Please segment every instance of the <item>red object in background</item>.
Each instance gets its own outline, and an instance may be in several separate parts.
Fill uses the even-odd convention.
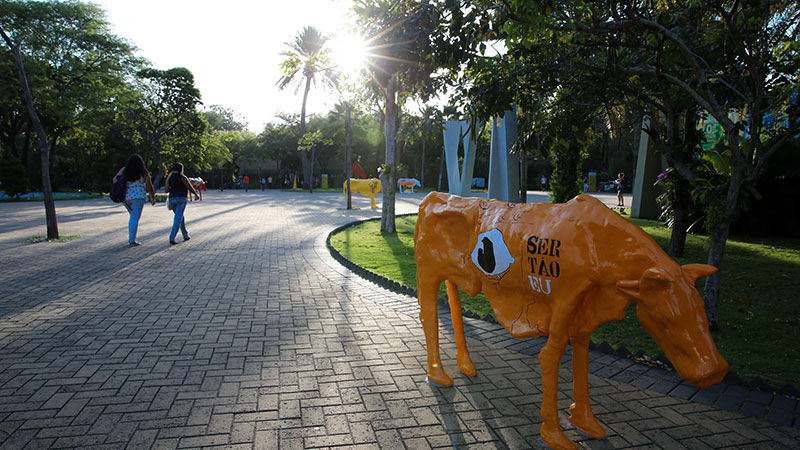
[[[357,162],[353,162],[352,168],[351,171],[353,176],[357,176],[363,179],[367,179],[367,176],[362,166],[360,166]]]

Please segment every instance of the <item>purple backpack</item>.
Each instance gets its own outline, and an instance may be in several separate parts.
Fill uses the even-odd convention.
[[[121,174],[115,176],[113,179],[109,194],[110,199],[114,202],[119,203],[124,201],[126,196],[126,182],[123,171]]]

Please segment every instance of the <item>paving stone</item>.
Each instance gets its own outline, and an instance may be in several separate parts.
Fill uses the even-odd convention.
[[[769,411],[766,418],[769,422],[774,423],[781,425],[787,426],[787,427],[792,425],[794,418],[793,412],[789,410],[780,409],[773,406]]]
[[[728,411],[738,411],[743,400],[741,396],[733,396],[725,394],[720,396],[715,405],[720,408],[724,409]]]
[[[765,404],[748,401],[746,401],[742,406],[740,410],[741,414],[750,417],[759,418],[763,418],[767,410],[767,406]]]

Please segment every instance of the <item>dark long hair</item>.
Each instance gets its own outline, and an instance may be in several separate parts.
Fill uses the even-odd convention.
[[[149,175],[142,158],[139,154],[132,154],[128,159],[125,168],[125,177],[126,181],[135,181],[141,178],[145,175]]]
[[[177,178],[180,178],[180,174],[183,172],[184,168],[183,164],[177,161],[174,165],[170,174],[167,178],[166,184],[169,185],[169,186],[171,190],[174,186],[172,185],[173,181],[173,177],[177,172]]]

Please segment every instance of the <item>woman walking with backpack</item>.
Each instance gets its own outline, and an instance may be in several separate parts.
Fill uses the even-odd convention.
[[[184,167],[182,163],[177,163],[173,166],[173,170],[165,182],[165,192],[169,193],[167,207],[174,212],[174,216],[173,225],[169,237],[169,241],[170,245],[177,245],[175,240],[177,233],[179,227],[185,241],[191,239],[185,227],[184,211],[187,203],[187,195],[191,192],[195,197],[196,201],[199,197],[197,192],[183,173]]]
[[[149,195],[151,204],[155,206],[155,194],[150,175],[141,156],[137,154],[134,154],[129,157],[125,166],[119,171],[118,175],[123,175],[126,183],[125,199],[123,203],[129,213],[129,221],[128,225],[129,243],[131,247],[141,245],[136,239],[139,222],[145,201]]]

